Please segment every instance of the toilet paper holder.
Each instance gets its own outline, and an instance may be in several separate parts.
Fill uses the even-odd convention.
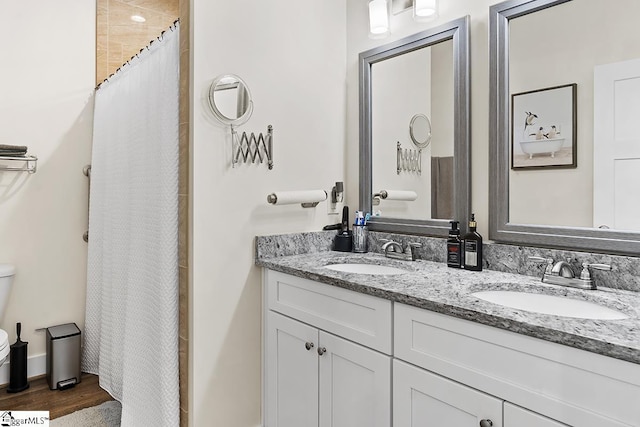
[[[320,201],[325,201],[328,196],[326,191],[322,190],[307,190],[305,191],[296,191],[274,192],[267,195],[267,202],[272,205],[281,204],[295,204],[299,203],[304,208],[312,208],[317,206]]]

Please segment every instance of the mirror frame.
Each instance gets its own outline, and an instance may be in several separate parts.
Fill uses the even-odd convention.
[[[366,212],[372,212],[373,187],[372,158],[372,66],[376,63],[448,40],[453,40],[454,82],[454,175],[453,179],[454,219],[459,221],[462,226],[463,233],[470,214],[471,201],[470,134],[470,68],[469,15],[445,24],[360,53],[359,58],[359,124],[360,164],[359,168],[360,190],[359,198],[360,209]],[[449,220],[435,219],[408,219],[373,217],[368,223],[370,230],[422,235],[448,236]]]
[[[489,238],[498,242],[522,245],[550,247],[564,249],[627,255],[640,255],[640,233],[580,227],[549,226],[528,224],[509,223],[509,99],[509,20],[515,18],[568,2],[573,0],[509,0],[490,7],[490,102],[489,143],[490,147],[489,166],[489,191],[490,205]]]

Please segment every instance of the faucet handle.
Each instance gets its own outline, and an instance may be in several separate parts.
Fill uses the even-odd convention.
[[[583,268],[581,273],[580,278],[584,280],[588,280],[591,278],[589,270],[589,267],[600,270],[608,271],[612,271],[612,266],[607,264],[603,264],[593,263],[595,264],[588,263],[584,262],[586,263],[582,263],[582,268]]]
[[[405,254],[409,257],[411,257],[411,260],[414,261],[416,260],[416,256],[415,249],[421,248],[423,244],[416,242],[408,242],[405,252]]]

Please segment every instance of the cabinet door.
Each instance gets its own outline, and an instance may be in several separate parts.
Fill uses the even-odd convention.
[[[536,413],[524,409],[505,401],[504,406],[504,427],[566,427],[567,425],[553,420]]]
[[[320,350],[327,350],[319,356],[320,370],[320,400],[319,419],[321,427],[389,427],[391,422],[391,358],[385,355],[346,340],[320,331]]]
[[[492,421],[484,424],[496,427],[502,427],[502,400],[496,398],[442,377],[397,360],[393,361],[393,427],[402,427],[447,426],[466,427],[478,427],[483,419]]]
[[[318,330],[307,325],[269,311],[267,318],[267,339],[266,345],[267,369],[266,408],[267,427],[285,427],[318,426],[318,342]]]

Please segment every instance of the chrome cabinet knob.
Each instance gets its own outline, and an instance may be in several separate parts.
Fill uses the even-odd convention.
[[[318,354],[321,356],[326,352],[326,348],[322,347],[321,347],[317,349]]]
[[[312,342],[306,342],[305,345],[306,350],[308,350],[308,351],[312,349],[313,347],[314,349],[314,343]]]
[[[491,420],[487,419],[484,419],[480,421],[480,427],[489,427],[493,426],[493,422]]]

